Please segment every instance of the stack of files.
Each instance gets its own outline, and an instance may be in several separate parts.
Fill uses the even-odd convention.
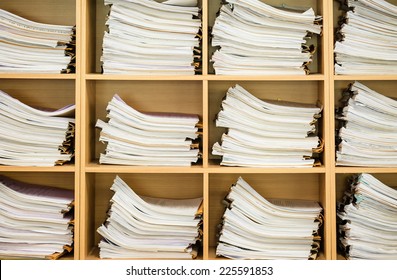
[[[48,186],[29,184],[11,179],[0,175],[0,258],[6,258],[37,259],[56,259],[65,254],[72,251],[73,245],[74,219],[73,221],[74,194],[73,190],[62,189]]]
[[[212,58],[215,74],[226,75],[304,75],[310,73],[307,67],[312,61],[314,47],[307,44],[307,40],[313,34],[320,34],[322,29],[321,23],[322,17],[316,15],[311,7],[304,12],[288,8],[274,7],[257,0],[228,0],[221,8],[212,30],[212,46],[220,48],[214,52]]]
[[[199,137],[199,116],[192,114],[170,113],[146,113],[140,112],[129,106],[117,95],[114,96],[107,107],[109,121],[106,124],[103,120],[98,120],[96,126],[101,129],[99,141],[107,142],[106,151],[100,155],[99,163],[104,164],[137,165],[150,166],[189,166],[193,163],[197,162],[200,156],[199,149],[199,143],[194,143],[193,140]]]
[[[273,199],[266,199],[258,193],[245,181],[240,177],[232,187],[225,199],[225,203],[228,205],[223,216],[219,236],[219,242],[217,246],[216,255],[234,259],[316,259],[320,246],[321,237],[317,234],[322,223],[322,208],[316,201]]]
[[[74,156],[74,145],[75,123],[74,118],[67,116],[74,115],[75,105],[69,105],[60,109],[55,111],[41,110],[31,107],[12,97],[0,90],[0,164],[14,166],[47,166],[62,165],[63,163],[71,161]]]
[[[104,34],[103,43],[102,66],[104,74],[158,75],[195,75],[197,70],[201,67],[200,43],[201,21],[197,4],[197,0],[170,0],[161,2],[154,0],[105,0],[105,5],[111,5],[110,13],[106,22],[108,29]]]
[[[29,20],[18,16],[7,11],[0,9],[0,73],[10,72],[37,73],[67,73],[74,72],[75,64],[75,28],[72,26],[54,25],[35,22]]]
[[[345,0],[343,5],[346,12],[336,37],[337,39],[334,49],[335,57],[335,74],[360,75],[365,74],[369,75],[374,74],[384,75],[397,73],[397,6],[390,3],[384,0]]]
[[[114,192],[111,203],[106,222],[97,229],[98,233],[103,237],[99,244],[100,252],[100,258],[166,258],[189,259],[197,257],[199,247],[201,246],[202,234],[202,198],[188,199],[180,199],[182,200],[138,196],[122,179],[117,176],[111,188]]]
[[[340,166],[371,166],[375,167],[388,166],[397,166],[397,101],[379,93],[358,82],[354,82],[344,94],[341,102],[346,104],[341,110],[337,116],[342,122],[341,128],[339,130],[339,139],[338,148],[336,156],[336,164]]]
[[[366,173],[356,176],[353,179],[349,189],[345,193],[343,200],[338,207],[337,215],[339,220],[339,246],[347,259],[397,260],[397,190],[386,185],[371,175]]]
[[[265,101],[256,97],[240,86],[236,85],[229,89],[222,103],[222,110],[218,113],[215,126],[227,128],[227,132],[222,135],[221,144],[215,143],[212,148],[212,154],[222,156],[221,165],[230,166],[255,167],[311,167],[320,163],[314,159],[323,151],[323,143],[317,135],[316,123],[323,108],[312,105],[288,102]]]

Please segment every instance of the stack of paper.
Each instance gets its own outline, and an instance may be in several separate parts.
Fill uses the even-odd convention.
[[[74,118],[63,116],[74,114],[75,105],[70,105],[55,111],[39,110],[31,107],[10,96],[4,92],[0,90],[0,164],[6,165],[23,166],[50,166],[59,165],[69,161],[74,157],[74,136],[75,122]]]
[[[103,74],[109,74],[156,75],[195,75],[196,68],[200,68],[200,37],[201,21],[197,4],[197,0],[168,0],[161,3],[155,0],[105,0],[105,5],[111,5],[110,13],[106,22],[109,31],[105,31],[103,42],[103,54],[101,60],[103,64]]]
[[[335,74],[354,74],[358,75],[367,74],[397,74],[397,6],[390,3],[384,0],[346,0],[344,10],[347,10],[344,19],[337,34],[337,41],[334,48],[335,56]]]
[[[274,199],[270,200],[265,199],[258,193],[245,181],[240,177],[233,186],[225,199],[228,206],[224,214],[220,232],[219,243],[216,250],[216,255],[236,259],[315,259],[318,253],[321,239],[318,233],[319,228],[322,222],[321,213],[322,209],[318,203],[314,201]]]
[[[397,166],[397,101],[374,91],[359,82],[354,82],[344,94],[342,101],[345,105],[339,113],[337,117],[342,120],[343,124],[339,131],[340,142],[338,146],[336,164],[340,166],[372,166],[376,167],[383,166]]]
[[[222,143],[214,143],[211,154],[223,156],[221,165],[232,166],[257,167],[311,167],[315,162],[314,155],[322,152],[323,146],[318,136],[316,136],[317,131],[316,124],[322,109],[312,105],[283,102],[265,101],[256,97],[237,84],[229,89],[222,103],[222,110],[217,114],[216,127],[225,127],[229,130],[222,137]]]
[[[9,72],[40,73],[65,73],[74,72],[75,64],[75,31],[73,26],[66,26],[46,24],[34,22],[23,18],[1,9],[0,10],[0,73]]]
[[[117,176],[111,188],[114,192],[114,196],[111,199],[111,205],[106,222],[98,228],[98,232],[104,238],[99,242],[100,258],[196,258],[202,237],[202,198],[177,200],[171,199],[144,197],[138,196],[122,179]]]
[[[258,0],[226,0],[227,4],[223,5],[212,29],[212,46],[217,46],[221,48],[215,51],[212,57],[213,64],[216,74],[225,75],[303,75],[308,73],[307,65],[312,61],[313,46],[308,46],[306,40],[313,34],[321,34],[321,16],[316,16],[311,8],[303,12],[284,8],[273,7]]]
[[[74,195],[73,190],[68,190],[45,186],[29,184],[13,180],[0,175],[0,258],[25,258],[55,259],[68,252],[73,249],[73,215]]]
[[[339,205],[337,214],[339,218],[339,231],[340,235],[339,242],[340,247],[345,255],[349,259],[388,259],[397,260],[397,190],[388,186],[369,174],[360,174],[354,178],[349,190],[345,192],[344,201]]]
[[[197,162],[199,155],[199,144],[192,141],[198,137],[198,126],[199,119],[197,115],[172,113],[142,113],[129,106],[116,94],[108,104],[107,108],[109,121],[106,124],[103,120],[98,120],[96,126],[102,129],[99,140],[107,143],[105,154],[101,154],[99,162],[105,164],[169,166],[190,166],[192,162]]]

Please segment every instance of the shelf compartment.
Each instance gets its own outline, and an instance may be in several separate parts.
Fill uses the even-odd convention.
[[[85,43],[83,50],[83,58],[85,62],[86,60],[86,65],[83,65],[83,73],[87,73],[98,74],[102,73],[102,64],[100,60],[102,53],[102,48],[104,32],[108,29],[105,25],[106,21],[106,18],[110,11],[109,6],[104,5],[104,0],[83,0],[82,8],[84,32],[83,30],[83,40]],[[199,0],[199,7],[202,7],[201,0]],[[103,76],[113,76],[109,74]],[[135,77],[137,76],[128,75],[131,77]],[[116,77],[120,75],[112,75]],[[125,76],[124,74],[119,76]]]
[[[319,135],[326,143],[328,140],[323,132],[328,128],[327,118],[328,110],[327,112],[328,97],[324,95],[325,89],[323,81],[251,81],[229,80],[227,81],[208,81],[208,110],[209,114],[208,119],[209,124],[208,127],[209,136],[208,149],[209,159],[212,165],[221,157],[212,155],[212,147],[215,143],[220,141],[222,134],[226,132],[226,128],[216,127],[215,121],[216,116],[221,109],[221,104],[223,99],[226,95],[228,89],[238,84],[255,96],[262,99],[273,100],[278,100],[311,104],[321,103],[324,108],[322,113],[322,117],[319,121]],[[322,163],[326,162],[323,157]]]
[[[83,128],[84,131],[82,151],[84,151],[83,157],[83,161],[86,165],[90,163],[97,163],[100,153],[104,151],[106,145],[99,142],[100,129],[95,128],[96,121],[99,119],[106,121],[106,108],[108,103],[116,93],[128,104],[139,111],[148,112],[163,112],[184,113],[197,114],[202,121],[203,111],[202,81],[181,81],[177,83],[170,81],[94,81],[87,81],[84,94],[83,111],[85,112]]]
[[[37,184],[41,185],[61,188],[65,189],[74,190],[75,196],[75,200],[74,217],[75,221],[74,230],[75,233],[74,238],[74,249],[69,253],[61,257],[59,260],[64,260],[79,259],[79,254],[77,253],[79,250],[79,237],[78,230],[79,232],[78,217],[79,210],[78,195],[78,191],[77,182],[75,178],[74,173],[70,172],[50,172],[42,170],[42,172],[34,171],[27,170],[23,172],[20,172],[12,170],[8,170],[4,171],[0,168],[0,175],[1,175],[23,182],[33,184]]]
[[[275,198],[291,199],[314,200],[319,202],[324,209],[324,216],[328,215],[328,206],[326,194],[325,179],[325,174],[295,174],[291,173],[287,174],[245,174],[235,173],[233,174],[209,174],[209,209],[212,209],[209,213],[209,246],[210,250],[209,255],[209,259],[218,259],[215,255],[214,250],[211,254],[211,249],[216,247],[218,239],[217,235],[218,231],[218,226],[225,211],[225,207],[222,201],[228,193],[232,184],[235,184],[237,180],[240,176],[249,184],[261,195],[266,199]],[[320,231],[322,238],[320,251],[321,255],[328,257],[330,248],[325,244],[329,243],[326,239],[331,237],[326,234],[331,225],[325,218],[323,227]]]
[[[113,193],[110,188],[117,174],[139,195],[154,197],[179,199],[203,197],[203,174],[185,174],[179,173],[155,174],[135,173],[122,174],[112,173],[91,173],[84,176],[82,190],[82,203],[83,209],[81,217],[82,224],[81,227],[82,240],[84,241],[80,255],[82,259],[99,259],[99,251],[97,247],[101,237],[96,231],[99,226],[106,220],[106,212],[109,207],[109,201]]]
[[[326,63],[325,58],[326,53],[325,49],[324,49],[327,43],[326,32],[323,31],[323,35],[321,36],[317,35],[313,35],[311,39],[307,41],[307,45],[313,45],[317,48],[313,56],[313,61],[308,67],[310,71],[311,75],[321,73],[325,73],[325,67]],[[218,12],[221,6],[221,1],[208,1],[208,25],[209,29],[208,36],[208,74],[215,75],[215,71],[211,62],[212,55],[218,47],[211,47],[211,36],[210,31],[214,25],[216,18]],[[323,20],[323,24],[327,22],[326,13],[325,11],[328,4],[326,0],[287,0],[282,2],[282,4],[291,7],[306,9],[313,8],[316,15],[322,15],[324,19]],[[270,5],[281,7],[280,0],[262,0],[260,1]],[[297,76],[298,80],[304,76]],[[324,31],[327,27],[323,26]]]

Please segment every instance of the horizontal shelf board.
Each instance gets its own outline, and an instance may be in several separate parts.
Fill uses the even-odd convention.
[[[256,76],[234,75],[218,75],[210,74],[208,75],[203,75],[204,79],[208,80],[219,81],[233,81],[237,80],[248,81],[321,81],[325,80],[325,75],[321,74],[301,75],[266,75]]]
[[[116,80],[114,81],[121,80],[159,80],[184,81],[188,81],[193,80],[191,81],[203,80],[203,76],[202,75],[180,76],[158,76],[152,75],[154,76],[141,75],[143,76],[135,75],[116,75],[106,74],[108,75],[100,74],[86,74],[85,77],[86,80]]]
[[[207,168],[205,168],[206,172],[211,173],[245,173],[243,174],[252,173],[268,173],[266,174],[275,173],[284,174],[293,173],[304,173],[308,174],[313,173],[325,173],[327,169],[323,166],[310,168],[298,168],[271,167],[267,168],[247,167],[238,167],[220,166],[219,161],[215,160],[211,160],[211,161]]]
[[[31,73],[33,74],[27,73],[1,73],[0,75],[0,79],[52,79],[59,80],[57,79],[68,80],[72,80],[76,79],[77,75],[75,74],[37,74]]]
[[[0,172],[65,172],[65,173],[69,172],[73,172],[77,171],[75,165],[67,165],[59,166],[45,167],[25,166],[22,167],[18,166],[8,166],[0,165]]]
[[[351,167],[336,167],[335,170],[336,173],[382,173],[397,173],[397,167]]]
[[[96,163],[91,163],[84,167],[83,166],[83,170],[88,173],[203,173],[204,171],[202,165],[196,165],[189,167],[177,167],[179,166],[174,167],[152,166],[136,166],[114,165],[103,165]]]
[[[390,80],[397,80],[397,75],[334,75],[334,80],[341,80],[339,81],[348,80]]]

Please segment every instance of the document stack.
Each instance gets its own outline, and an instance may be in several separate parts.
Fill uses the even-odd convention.
[[[221,144],[215,143],[212,148],[212,154],[222,156],[221,165],[230,166],[255,167],[311,167],[320,163],[316,160],[323,149],[323,143],[317,135],[317,121],[320,116],[322,109],[313,105],[274,101],[265,101],[256,97],[239,85],[235,85],[229,89],[222,103],[222,110],[217,114],[216,127],[227,127],[227,132],[222,135]]]
[[[107,108],[109,121],[106,124],[103,120],[98,120],[96,126],[102,129],[99,140],[107,143],[106,152],[100,155],[99,163],[104,164],[136,165],[151,166],[189,166],[193,163],[197,162],[200,155],[199,150],[199,144],[192,141],[198,138],[199,120],[198,115],[175,113],[142,113],[129,106],[116,94],[108,104]]]
[[[106,22],[109,30],[104,32],[103,45],[103,54],[101,59],[104,74],[158,75],[194,75],[201,70],[201,48],[200,44],[201,22],[197,5],[197,0],[170,0],[161,2],[154,0],[105,0],[105,5],[110,5],[110,13]]]
[[[397,260],[397,238],[396,234],[397,230],[397,190],[386,185],[371,175],[365,173],[354,177],[351,184],[338,208],[339,228],[339,245],[347,259],[363,259],[384,260],[388,259],[393,260]]]
[[[397,6],[390,3],[384,0],[343,0],[341,5],[346,12],[339,30],[336,37],[337,39],[334,50],[335,56],[335,74],[350,74],[354,75],[371,74],[397,74]]]
[[[0,258],[43,259],[56,259],[65,254],[72,251],[73,245],[74,219],[73,221],[74,194],[73,190],[62,189],[53,187],[23,183],[0,175],[0,177]]]
[[[240,177],[232,187],[225,199],[225,203],[228,205],[223,216],[216,253],[219,256],[235,259],[316,259],[320,246],[321,237],[317,234],[322,223],[321,207],[316,201],[274,199],[270,200],[264,198],[258,193],[245,181]]]
[[[74,156],[74,145],[75,123],[74,118],[66,116],[74,115],[75,105],[70,105],[55,111],[41,110],[31,107],[12,97],[0,90],[0,164],[14,166],[47,166],[62,165],[63,163],[71,161]]]
[[[7,11],[0,9],[0,73],[10,72],[37,73],[66,73],[75,72],[75,28],[71,26],[45,24],[31,21],[13,14]]]
[[[211,57],[216,74],[225,75],[304,75],[309,73],[307,65],[311,63],[314,50],[314,46],[309,46],[307,40],[314,34],[320,34],[322,17],[316,16],[312,8],[302,11],[290,8],[274,7],[257,0],[228,0],[221,8],[212,30],[212,46],[219,47]]]
[[[196,258],[202,238],[202,198],[176,200],[172,199],[146,197],[137,195],[122,179],[117,176],[111,188],[114,193],[106,222],[97,229],[98,233],[104,238],[99,242],[100,254],[100,258],[175,258],[179,259],[192,258]]]
[[[344,93],[342,100],[344,106],[337,115],[337,118],[341,120],[341,127],[338,134],[339,138],[339,143],[337,143],[336,165],[343,166],[362,166],[366,167],[397,166],[397,101],[379,93],[358,82],[354,82]]]

